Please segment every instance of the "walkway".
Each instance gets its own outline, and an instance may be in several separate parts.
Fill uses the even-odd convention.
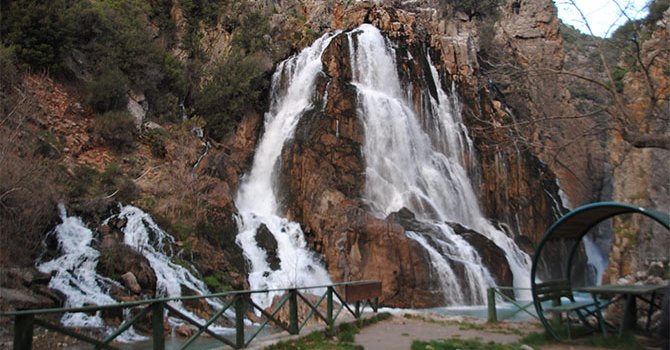
[[[356,343],[363,346],[367,350],[383,349],[390,350],[409,350],[414,340],[422,340],[426,341],[452,338],[471,339],[478,339],[485,343],[491,341],[498,343],[516,343],[524,335],[530,332],[539,330],[539,324],[522,322],[501,322],[495,325],[488,325],[477,319],[468,319],[463,322],[458,321],[453,318],[444,318],[437,316],[430,316],[422,314],[407,314],[405,315],[396,315],[388,320],[363,328],[356,337]]]

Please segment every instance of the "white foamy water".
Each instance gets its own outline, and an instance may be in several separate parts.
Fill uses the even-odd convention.
[[[119,303],[108,294],[112,285],[120,286],[117,282],[97,274],[96,269],[100,253],[91,246],[95,238],[93,232],[77,217],[68,216],[63,205],[59,205],[63,223],[57,226],[52,233],[57,240],[61,256],[53,260],[39,264],[37,268],[41,271],[52,275],[49,287],[61,291],[66,297],[65,307],[79,307],[87,305],[105,305]],[[150,216],[138,208],[129,206],[120,206],[120,213],[107,219],[102,223],[107,223],[112,218],[117,217],[127,221],[123,230],[125,243],[144,256],[156,274],[157,293],[157,297],[180,297],[184,287],[200,295],[210,294],[205,284],[185,268],[172,262],[166,249],[170,243],[174,243],[174,238],[158,227]],[[94,316],[81,313],[69,313],[64,315],[60,322],[69,327],[84,327],[107,328],[98,311]],[[123,341],[136,341],[148,339],[137,334],[132,327],[116,340]],[[171,305],[194,320],[204,323],[205,321],[184,308],[180,301],[171,301]],[[219,309],[223,306],[217,300],[207,299],[208,303],[215,309]],[[220,333],[231,332],[229,328],[210,326],[211,330]],[[171,318],[170,323],[174,325],[181,324],[180,320]]]
[[[459,106],[440,86],[436,86],[438,93],[437,99],[430,97],[429,118],[435,121],[433,130],[423,130],[410,102],[405,98],[411,94],[403,90],[396,70],[395,53],[392,47],[376,28],[370,25],[363,25],[349,35],[352,68],[354,75],[354,84],[358,91],[359,115],[364,121],[366,137],[364,147],[366,163],[366,198],[374,209],[383,217],[404,207],[415,213],[418,219],[438,223],[448,221],[460,223],[486,236],[504,251],[513,273],[515,287],[529,287],[530,258],[517,247],[513,240],[501,231],[493,227],[481,213],[478,201],[465,169],[464,158],[472,152],[472,145],[461,119]],[[490,274],[482,266],[478,255],[467,242],[442,225],[443,237],[432,237],[443,250],[441,260],[435,254],[435,249],[412,233],[407,234],[427,249],[443,286],[450,289],[452,284],[447,260],[460,261],[466,269],[466,282],[472,294],[468,303],[480,303],[486,300],[486,288],[493,284]],[[445,289],[446,302],[450,304],[462,303],[464,299]],[[437,70],[430,64],[434,81],[439,82]],[[517,298],[530,299],[527,292],[518,292]]]
[[[265,116],[265,131],[255,153],[252,170],[245,177],[235,200],[239,213],[237,220],[239,232],[236,239],[249,263],[249,282],[252,290],[313,286],[332,283],[327,272],[312,252],[308,250],[300,225],[279,216],[275,185],[277,163],[282,149],[285,143],[292,138],[297,124],[305,112],[315,107],[312,102],[317,77],[322,71],[321,55],[335,34],[327,34],[297,55],[286,60],[279,65],[272,79],[271,96],[272,100],[270,109]],[[280,260],[279,270],[272,270],[266,260],[267,255],[264,249],[258,246],[255,236],[261,225],[265,225],[277,242],[277,255]],[[257,293],[252,296],[253,300],[262,307],[268,307],[276,293],[271,292],[266,294]]]
[[[210,294],[204,282],[195,276],[186,268],[173,262],[170,257],[172,253],[166,251],[175,241],[174,237],[162,230],[153,220],[150,215],[138,208],[130,205],[120,206],[120,213],[111,217],[103,222],[107,223],[114,216],[127,221],[123,229],[124,237],[124,243],[143,255],[148,261],[156,276],[156,295],[160,297],[180,297],[184,287],[200,296]],[[183,307],[183,303],[179,301],[170,301],[169,304],[199,323],[203,325],[206,321]],[[222,327],[213,325],[208,328],[216,333],[228,333],[234,331],[230,328]],[[223,307],[217,299],[207,298],[206,302],[215,309],[219,309]],[[176,318],[170,318],[171,325],[179,325],[184,322]]]
[[[90,246],[94,238],[93,233],[83,222],[80,218],[68,216],[64,205],[59,204],[60,217],[62,221],[51,233],[56,238],[61,256],[53,260],[38,264],[37,269],[52,276],[48,286],[63,293],[66,297],[64,307],[70,308],[91,305],[102,305],[118,303],[107,294],[110,288],[115,282],[96,273],[96,268],[100,253]],[[92,315],[84,313],[67,313],[60,319],[63,325],[71,327],[94,328],[105,328],[106,326],[99,311]],[[148,338],[139,335],[131,328],[118,337],[118,341],[126,342],[143,340]]]

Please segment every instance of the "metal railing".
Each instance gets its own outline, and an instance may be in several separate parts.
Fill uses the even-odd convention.
[[[498,320],[507,319],[515,316],[521,312],[525,312],[526,313],[534,318],[539,319],[538,317],[534,312],[534,305],[532,300],[525,300],[522,302],[516,300],[505,293],[505,291],[512,291],[512,293],[516,290],[530,290],[530,288],[519,288],[499,286],[487,288],[488,322],[497,322]],[[502,300],[508,302],[517,308],[509,315],[503,318],[499,318],[496,305],[496,295],[500,296]],[[529,307],[532,311],[528,311]]]
[[[32,350],[33,328],[37,326],[66,335],[95,346],[95,349],[118,349],[111,344],[116,338],[146,316],[150,316],[152,333],[153,350],[165,350],[164,320],[169,315],[183,320],[196,327],[197,331],[181,344],[180,349],[187,349],[201,334],[206,333],[214,339],[235,349],[245,348],[271,323],[293,335],[298,334],[313,317],[320,319],[325,323],[327,331],[333,333],[335,321],[343,310],[347,311],[356,319],[360,318],[365,308],[369,306],[376,312],[381,291],[381,281],[357,281],[339,283],[328,285],[281,289],[224,292],[201,296],[190,296],[175,298],[164,298],[105,305],[88,306],[75,308],[57,308],[22,310],[0,313],[0,317],[14,317],[14,337],[13,350]],[[101,340],[43,319],[38,316],[76,312],[94,312],[120,309],[133,309],[137,312]],[[172,302],[204,299],[215,298],[223,302],[223,307],[210,316],[208,320],[202,323],[187,315],[170,304]],[[234,335],[232,339],[216,333],[209,328],[229,309],[234,311]],[[272,310],[267,310],[256,304],[251,297],[253,293],[274,293],[283,295]],[[245,317],[248,311],[257,311],[265,318],[247,335],[245,328]],[[301,321],[298,311],[299,299],[310,309]],[[288,303],[288,322],[282,320],[277,315]],[[320,297],[311,292],[325,290]],[[325,301],[325,311],[318,308]],[[309,295],[315,296],[311,301]]]

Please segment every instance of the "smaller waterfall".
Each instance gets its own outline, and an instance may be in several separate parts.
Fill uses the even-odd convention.
[[[608,256],[603,254],[600,248],[592,236],[592,233],[589,233],[582,238],[582,240],[587,258],[587,264],[593,267],[595,271],[594,281],[588,281],[591,283],[599,285],[602,281],[602,277],[604,272],[608,265]]]
[[[279,216],[279,205],[275,194],[276,168],[284,144],[292,138],[296,127],[300,119],[307,111],[316,108],[313,104],[314,87],[318,75],[322,73],[321,54],[336,33],[330,33],[320,38],[310,47],[306,48],[300,53],[282,62],[273,76],[271,90],[272,105],[265,116],[265,132],[260,141],[255,154],[252,169],[244,178],[235,200],[239,213],[237,221],[239,231],[236,240],[250,264],[249,281],[251,289],[258,290],[330,284],[328,273],[312,252],[308,250],[300,225]],[[277,243],[277,255],[280,260],[279,269],[273,269],[267,261],[267,252],[259,246],[256,237],[258,230],[263,226],[268,229]],[[270,307],[276,291],[265,294],[257,293],[252,296],[253,300],[262,307]]]
[[[118,303],[107,294],[111,286],[118,283],[96,273],[96,267],[100,253],[91,246],[94,239],[94,234],[83,222],[80,218],[68,216],[64,204],[59,204],[60,217],[62,221],[50,234],[54,235],[58,243],[58,247],[62,254],[59,258],[36,265],[38,270],[52,275],[49,285],[50,288],[60,291],[66,296],[65,307],[82,307],[86,305],[102,305]],[[67,313],[61,319],[61,323],[69,327],[96,328],[105,328],[106,326],[99,311],[95,314],[91,315],[84,313]],[[140,341],[148,338],[138,335],[132,327],[118,338],[119,341]]]
[[[62,222],[52,232],[58,242],[58,249],[63,254],[56,259],[37,264],[37,269],[52,276],[48,287],[61,291],[66,297],[66,307],[79,307],[87,305],[99,305],[114,304],[119,302],[107,294],[113,285],[121,287],[117,282],[96,273],[96,267],[101,253],[92,247],[96,235],[83,222],[80,218],[67,215],[64,205],[60,204],[59,209]],[[172,262],[165,250],[175,241],[173,237],[162,230],[149,215],[138,208],[128,205],[119,207],[120,212],[103,221],[106,225],[112,217],[127,220],[123,229],[124,243],[143,255],[149,262],[156,275],[156,296],[167,297],[180,297],[183,286],[201,295],[210,294],[205,284],[185,268]],[[82,313],[67,313],[60,321],[65,325],[71,327],[81,327],[106,328],[99,312],[93,316]],[[137,341],[147,339],[135,333],[131,328],[122,335],[119,341]],[[180,301],[171,301],[171,305],[190,317],[205,323],[200,317],[185,309]],[[219,309],[223,306],[217,300],[207,299],[208,303],[215,309]],[[210,326],[211,330],[220,333],[230,332],[229,328]],[[181,325],[181,320],[170,318],[171,325]]]
[[[127,221],[123,229],[124,237],[124,243],[143,255],[149,262],[156,275],[157,282],[156,295],[168,297],[180,297],[183,286],[202,295],[210,294],[205,284],[184,267],[173,263],[165,251],[168,247],[167,244],[175,244],[175,238],[163,231],[153,220],[150,215],[138,208],[130,205],[120,206],[120,213],[105,220],[102,224],[107,224],[110,219],[116,217]],[[221,304],[211,298],[206,301],[214,307],[221,308]]]

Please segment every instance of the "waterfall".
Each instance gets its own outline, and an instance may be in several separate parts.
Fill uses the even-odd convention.
[[[283,145],[292,138],[297,124],[306,111],[318,107],[313,105],[312,97],[315,89],[316,78],[322,71],[321,55],[336,33],[331,33],[323,36],[312,45],[296,55],[282,62],[278,67],[272,78],[270,110],[265,114],[265,131],[255,153],[252,169],[244,178],[235,200],[239,213],[237,220],[239,232],[236,239],[249,263],[249,282],[252,290],[258,290],[320,285],[331,283],[328,273],[312,252],[308,250],[300,225],[279,216],[274,184],[276,177],[276,169]],[[267,252],[257,244],[256,233],[263,224],[277,241],[277,255],[280,260],[280,266],[273,270],[267,260]],[[253,300],[262,307],[268,307],[277,293],[271,292],[266,294],[257,293],[252,296]]]
[[[175,244],[175,239],[160,228],[153,220],[150,215],[138,208],[130,205],[120,206],[120,213],[105,220],[102,224],[107,224],[112,217],[126,220],[126,224],[123,229],[124,237],[124,243],[143,255],[149,262],[156,275],[156,295],[167,297],[180,297],[183,286],[201,295],[210,294],[205,283],[196,277],[187,269],[172,262],[169,256],[165,254],[166,244]],[[211,306],[218,308],[223,307],[220,303],[212,299],[206,299]]]
[[[518,248],[512,239],[496,228],[482,215],[478,201],[464,165],[464,158],[472,152],[472,144],[460,117],[459,105],[439,86],[435,86],[438,93],[437,98],[430,97],[429,118],[437,121],[438,126],[429,131],[422,129],[412,105],[405,96],[411,95],[402,89],[396,66],[394,49],[374,26],[365,24],[349,34],[349,40],[354,84],[358,92],[358,113],[364,123],[366,137],[363,151],[366,159],[366,182],[365,195],[372,208],[382,217],[405,207],[415,213],[418,219],[434,222],[437,226],[442,227],[442,237],[432,237],[445,250],[439,260],[425,240],[418,239],[416,233],[408,233],[409,237],[418,241],[429,253],[442,285],[449,286],[448,260],[464,262],[470,291],[476,293],[470,302],[484,303],[486,288],[494,282],[470,245],[440,223],[448,221],[461,223],[485,235],[504,251],[513,273],[515,287],[529,287],[530,258]],[[454,304],[463,302],[457,297],[451,298],[446,290],[447,303]],[[430,62],[433,81],[439,82],[437,71]],[[529,292],[518,292],[516,297],[529,299]]]
[[[61,291],[66,297],[65,307],[81,307],[87,305],[100,305],[115,304],[119,302],[107,294],[113,285],[121,287],[117,282],[96,273],[100,252],[91,245],[95,239],[94,233],[77,217],[67,215],[64,205],[59,204],[61,222],[51,233],[57,241],[61,255],[55,259],[36,264],[39,271],[53,275],[48,287]],[[156,295],[160,297],[179,297],[183,286],[201,295],[209,294],[205,284],[185,268],[172,262],[165,251],[168,243],[175,243],[174,238],[162,230],[149,215],[138,208],[128,205],[119,207],[120,213],[103,220],[104,225],[115,217],[126,220],[126,224],[123,229],[124,243],[143,255],[149,262],[156,275]],[[107,327],[98,311],[94,316],[83,313],[66,313],[60,322],[68,327],[101,328]],[[132,327],[117,340],[124,341],[138,341],[146,338],[136,334]],[[171,305],[190,317],[203,323],[206,321],[185,309],[180,301],[170,301]],[[215,326],[209,326],[212,331],[223,333],[231,329]],[[206,299],[215,310],[223,307],[218,301]],[[169,318],[171,325],[178,325],[182,323],[179,319]]]
[[[50,261],[44,262],[37,265],[38,270],[52,275],[49,285],[50,288],[60,291],[66,296],[64,307],[69,308],[90,305],[102,305],[118,303],[107,294],[109,290],[117,282],[96,273],[96,268],[100,252],[90,246],[94,239],[94,234],[83,222],[80,218],[68,216],[64,205],[59,203],[59,212],[62,223],[54,228],[50,234],[55,236],[62,255]],[[99,311],[92,315],[83,312],[75,313],[65,313],[61,319],[61,323],[69,327],[98,328],[105,328],[105,324],[101,316],[101,312]],[[119,341],[137,341],[147,339],[135,333],[132,327],[118,338]]]
[[[335,35],[348,35],[353,84],[357,90],[358,114],[364,124],[365,138],[363,152],[366,162],[366,185],[364,199],[376,214],[383,217],[404,207],[415,213],[416,217],[440,229],[440,233],[430,237],[409,230],[406,235],[424,247],[449,304],[482,304],[486,299],[486,289],[495,283],[476,250],[444,222],[458,222],[484,235],[503,250],[513,273],[515,287],[529,287],[530,258],[517,247],[512,238],[496,228],[483,216],[465,165],[472,158],[473,146],[460,115],[460,104],[455,94],[446,92],[441,88],[437,70],[428,59],[436,94],[426,96],[421,112],[426,125],[422,126],[409,98],[410,92],[401,86],[393,48],[375,27],[366,24],[346,34],[335,33],[324,35],[311,46],[280,64],[272,78],[270,110],[265,114],[264,133],[259,141],[250,172],[244,176],[235,200],[239,213],[236,217],[239,231],[235,242],[242,248],[249,265],[249,281],[251,289],[287,288],[330,283],[328,274],[316,257],[306,247],[306,241],[299,225],[280,216],[276,185],[278,164],[284,145],[292,138],[300,118],[309,111],[323,106],[314,106],[315,81],[322,72],[321,55]],[[257,237],[259,230],[269,231],[276,242],[279,266],[268,263],[269,252],[260,246]],[[275,293],[255,294],[254,301],[263,307],[270,305]],[[458,282],[451,263],[462,266],[460,274],[466,280]],[[529,298],[529,291],[517,292],[519,298]]]

